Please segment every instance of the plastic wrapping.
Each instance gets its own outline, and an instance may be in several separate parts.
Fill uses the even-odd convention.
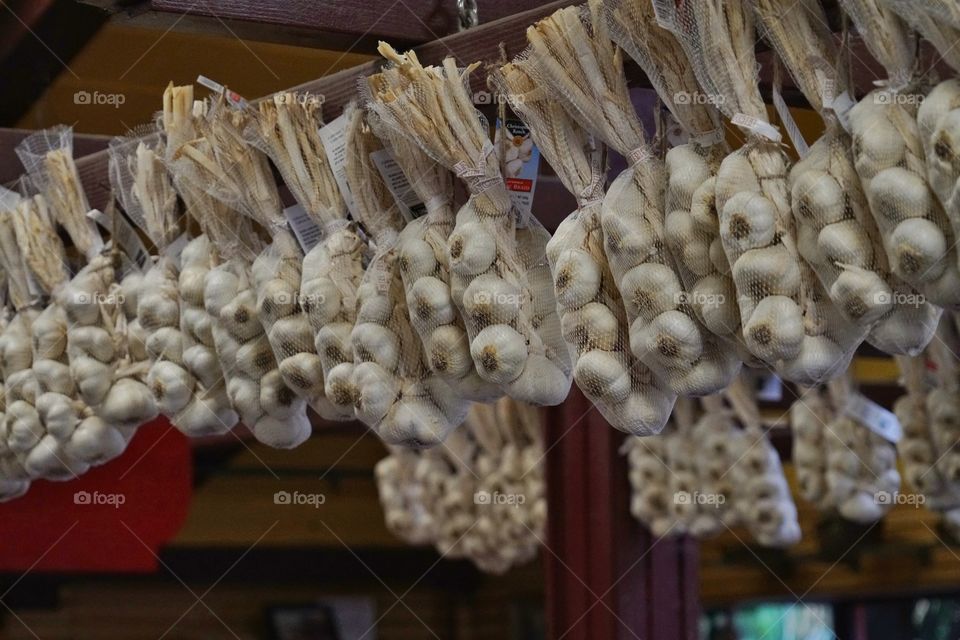
[[[560,334],[559,322],[546,321],[556,310],[552,289],[545,280],[533,280],[527,272],[547,274],[548,270],[542,248],[549,236],[533,217],[521,217],[511,203],[491,143],[466,92],[465,83],[473,66],[461,72],[452,58],[445,59],[442,67],[422,67],[412,51],[402,56],[383,43],[379,50],[393,62],[409,84],[403,90],[372,84],[370,106],[384,124],[403,133],[465,182],[471,197],[457,214],[457,224],[448,241],[454,302],[464,318],[475,368],[484,379],[501,386],[510,397],[536,405],[556,405],[566,397],[571,381],[570,353]]]
[[[564,338],[575,351],[573,379],[613,427],[626,432],[641,435],[660,431],[669,416],[676,395],[628,350],[630,342],[626,310],[604,252],[601,212],[604,175],[604,152],[531,75],[532,60],[519,58],[500,69],[493,77],[512,107],[525,121],[538,148],[553,166],[564,186],[577,197],[578,208],[561,223],[546,249],[557,297],[557,306]]]
[[[870,210],[880,230],[892,272],[920,291],[926,299],[940,306],[953,307],[960,303],[960,276],[958,270],[955,234],[943,209],[926,180],[926,166],[921,133],[916,120],[918,105],[923,99],[914,74],[914,41],[903,22],[890,10],[870,0],[842,0],[841,5],[852,19],[870,52],[886,69],[889,79],[858,102],[849,112],[855,164],[870,206]]]
[[[89,260],[98,254],[103,244],[95,225],[87,216],[90,209],[73,157],[72,128],[63,125],[37,132],[23,139],[16,148],[17,154],[27,171],[33,184],[42,192],[57,222],[67,230],[76,248]]]
[[[751,353],[775,369],[781,377],[805,385],[831,378],[843,371],[867,331],[848,323],[830,301],[810,267],[800,259],[796,246],[797,234],[790,211],[790,196],[787,186],[787,159],[779,144],[780,134],[769,122],[757,85],[753,13],[744,1],[707,0],[679,7],[656,0],[657,15],[664,25],[677,35],[693,65],[701,86],[733,123],[741,127],[747,135],[746,144],[723,160],[714,185],[722,245],[732,267],[746,344]]]
[[[648,144],[627,92],[620,51],[608,39],[599,1],[590,2],[588,11],[578,7],[562,9],[528,29],[529,56],[543,82],[576,118],[627,159],[630,167],[619,175],[609,187],[601,205],[601,223],[603,227],[607,259],[622,295],[630,327],[630,350],[676,393],[701,396],[722,389],[737,372],[740,362],[735,349],[707,331],[691,306],[671,256],[666,251],[664,197],[665,169]]]
[[[349,336],[354,358],[351,380],[356,394],[355,405],[357,417],[371,428],[387,443],[423,448],[440,444],[465,418],[469,404],[451,389],[444,380],[431,371],[423,344],[413,329],[401,273],[401,254],[397,240],[406,221],[371,159],[371,154],[383,147],[365,122],[362,109],[347,110],[347,149],[346,170],[347,180],[355,196],[359,221],[374,239],[376,254],[371,258],[358,291],[356,322]]]

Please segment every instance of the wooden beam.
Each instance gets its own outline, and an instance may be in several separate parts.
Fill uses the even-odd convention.
[[[420,43],[434,40],[457,32],[459,28],[457,3],[453,0],[367,0],[361,3],[350,0],[328,0],[320,4],[306,0],[275,0],[271,2],[254,0],[151,0],[150,5],[154,11],[215,17],[216,20],[233,20],[285,28],[290,27],[370,40],[383,39],[408,43]],[[479,3],[479,20],[484,24],[543,5],[543,0],[485,0]]]

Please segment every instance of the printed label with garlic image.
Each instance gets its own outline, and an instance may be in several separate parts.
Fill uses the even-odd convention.
[[[539,169],[540,154],[530,135],[527,125],[520,120],[507,118],[504,125],[498,120],[495,140],[498,151],[500,147],[500,138],[503,130],[507,131],[507,137],[503,142],[503,172],[507,188],[512,202],[522,217],[529,215],[531,211]]]

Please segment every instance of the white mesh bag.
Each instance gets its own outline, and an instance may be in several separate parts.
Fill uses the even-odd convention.
[[[739,345],[743,344],[739,311],[729,263],[723,250],[714,198],[715,174],[728,151],[714,98],[701,92],[692,67],[675,35],[656,24],[653,4],[647,0],[617,0],[603,4],[611,38],[641,66],[661,100],[682,128],[687,141],[670,149],[665,158],[667,177],[664,230],[666,243],[674,259],[692,307],[705,327],[714,334]],[[752,361],[744,346],[740,354]]]
[[[543,81],[576,118],[627,159],[630,165],[609,187],[602,203],[601,214],[607,259],[624,301],[630,328],[630,350],[676,393],[700,396],[723,388],[736,373],[740,364],[734,348],[707,331],[690,304],[671,255],[665,250],[664,167],[646,141],[642,127],[630,101],[619,49],[608,40],[599,2],[590,2],[589,9],[563,8],[528,29],[529,55]]]
[[[626,311],[604,251],[601,220],[604,174],[604,152],[535,78],[532,60],[522,56],[501,68],[493,77],[502,93],[528,126],[539,150],[554,168],[565,188],[577,197],[578,208],[561,223],[545,250],[551,266],[563,336],[575,351],[573,379],[613,427],[626,432],[641,435],[660,431],[669,416],[676,395],[629,351],[629,334]]]
[[[833,410],[825,390],[819,387],[801,388],[799,389],[800,395],[792,404],[790,410],[790,423],[792,439],[792,457],[800,496],[817,507],[821,511],[830,511],[834,506],[827,489],[827,463],[826,434],[827,424],[833,419]]]
[[[891,272],[877,225],[871,216],[850,149],[852,140],[844,128],[846,113],[837,111],[835,96],[847,96],[846,79],[832,66],[837,59],[832,34],[827,27],[826,16],[814,2],[789,3],[784,0],[754,0],[754,6],[763,24],[765,38],[773,44],[811,105],[823,116],[827,130],[790,171],[789,178],[793,216],[797,231],[797,249],[816,274],[837,309],[853,324],[871,328],[866,340],[885,352],[899,354],[918,353],[933,336],[940,311],[901,278]],[[811,57],[810,51],[822,52]]]
[[[441,444],[465,417],[469,405],[429,368],[423,344],[413,329],[400,270],[401,254],[396,240],[407,222],[370,156],[383,146],[366,123],[362,109],[348,108],[346,177],[355,198],[359,221],[373,241],[376,251],[370,261],[359,290],[357,319],[349,337],[355,362],[351,378],[356,395],[355,404],[357,417],[371,428],[387,443],[422,448]]]
[[[385,125],[372,110],[367,117],[376,134],[384,143],[386,150],[377,154],[388,153],[405,175],[410,189],[425,211],[402,229],[399,237],[400,263],[410,317],[414,329],[427,350],[429,366],[463,397],[472,401],[488,402],[503,395],[501,387],[480,378],[472,358],[464,321],[453,298],[450,265],[447,243],[455,224],[455,212],[453,206],[453,176],[449,169],[432,159],[413,141],[396,129]],[[399,90],[404,84],[404,77],[395,69],[389,69],[368,79],[361,89],[366,96],[371,86],[392,86]],[[401,199],[404,194],[393,194]]]
[[[725,158],[718,171],[714,190],[722,244],[732,267],[747,347],[753,354],[776,370],[781,377],[802,384],[811,384],[841,373],[866,332],[848,323],[832,304],[811,269],[798,255],[787,184],[787,159],[780,146],[780,134],[767,120],[766,110],[758,89],[753,13],[746,2],[710,0],[678,7],[658,0],[655,5],[661,23],[676,34],[683,45],[705,92],[714,97],[720,109],[747,134],[745,145]]]
[[[383,123],[405,134],[465,182],[471,197],[457,214],[457,224],[448,241],[453,298],[464,319],[475,366],[481,377],[502,387],[512,398],[535,405],[556,405],[567,396],[572,377],[570,353],[561,335],[553,291],[546,279],[531,276],[548,273],[543,248],[550,236],[533,217],[520,216],[512,205],[488,135],[467,95],[466,82],[475,64],[461,72],[452,58],[445,59],[442,67],[422,67],[411,51],[402,56],[383,43],[379,50],[393,62],[409,83],[401,92],[388,87],[371,87],[371,107]]]
[[[874,0],[842,0],[841,5],[851,18],[869,51],[885,68],[888,78],[882,85],[860,100],[849,112],[855,164],[869,202],[871,212],[881,232],[892,272],[918,289],[929,301],[941,306],[956,306],[960,298],[960,275],[958,271],[955,235],[943,208],[927,182],[925,157],[921,133],[916,120],[917,106],[923,99],[915,72],[915,42],[905,24],[889,9]]]

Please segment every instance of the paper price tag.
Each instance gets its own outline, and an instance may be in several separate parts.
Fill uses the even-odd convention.
[[[769,123],[743,113],[737,113],[731,118],[731,122],[735,125],[757,134],[761,135],[774,142],[778,142],[783,138],[775,127]]]
[[[844,413],[875,433],[892,443],[896,444],[903,436],[902,428],[895,414],[877,404],[859,393],[852,393],[848,398]]]
[[[345,202],[352,215],[356,219],[355,203],[346,178],[346,155],[347,151],[346,140],[346,134],[347,120],[345,114],[343,114],[319,129],[319,134],[334,176]]]
[[[518,217],[518,227],[524,227],[526,219],[531,215],[536,186],[539,174],[540,152],[533,142],[528,126],[520,120],[507,118],[505,122],[497,121],[497,137],[506,136],[499,148],[506,154],[503,160],[505,183]]]
[[[227,90],[225,86],[214,80],[202,75],[198,75],[197,79],[197,83],[205,87],[218,94],[223,93],[230,104],[236,108],[244,108],[248,103],[241,95],[231,90]]]
[[[323,236],[323,230],[307,213],[301,204],[296,204],[284,209],[284,214],[304,254],[308,252],[319,243]]]
[[[407,177],[388,149],[381,149],[370,154],[371,159],[375,165],[388,188],[399,206],[403,208],[407,217],[414,219],[426,213],[426,207],[410,184]]]

